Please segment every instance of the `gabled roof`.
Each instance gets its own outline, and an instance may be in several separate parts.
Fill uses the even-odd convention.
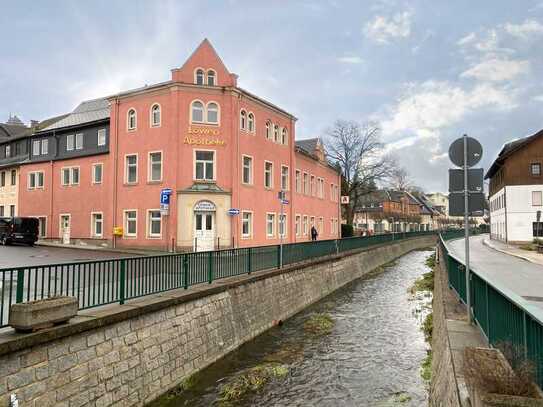
[[[182,69],[192,63],[193,59],[197,58],[198,54],[202,53],[206,51],[210,51],[217,60],[221,66],[225,71],[229,73],[228,69],[215,49],[207,38],[204,39],[193,52],[185,62],[180,69]]]
[[[13,140],[18,138],[26,133],[30,129],[24,125],[3,123],[0,123],[0,142],[4,142]]]
[[[298,140],[297,139],[295,143],[297,147],[303,150],[307,153],[310,154],[314,154],[315,151],[320,141],[319,138],[312,138],[310,139],[306,139]]]
[[[526,146],[540,137],[543,136],[543,130],[540,131],[530,136],[515,140],[508,143],[504,145],[498,156],[492,164],[486,174],[484,178],[487,179],[492,177],[503,165],[506,159],[510,156],[515,152]]]
[[[70,114],[66,115],[61,119],[40,130],[42,132],[49,131],[66,127],[71,127],[102,120],[109,119],[110,115],[110,106],[107,98],[102,98],[85,101],[83,102],[74,109]]]

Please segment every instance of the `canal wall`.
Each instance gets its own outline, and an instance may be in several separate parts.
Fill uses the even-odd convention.
[[[217,360],[271,327],[278,321],[289,317],[348,283],[412,250],[435,245],[435,237],[425,236],[323,258],[281,269],[235,277],[193,287],[188,290],[176,290],[131,301],[124,305],[114,305],[81,312],[68,324],[31,334],[22,335],[11,332],[0,335],[0,406],[7,406],[10,394],[15,394],[23,407],[142,406],[179,384],[186,378]]]

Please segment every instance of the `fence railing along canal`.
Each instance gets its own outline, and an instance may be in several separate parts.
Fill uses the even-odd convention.
[[[9,309],[12,304],[37,300],[60,295],[77,296],[80,310],[113,303],[123,304],[127,300],[180,288],[188,289],[192,285],[211,282],[224,278],[278,268],[300,262],[316,258],[412,237],[422,236],[437,233],[433,231],[422,231],[318,241],[221,250],[137,257],[19,267],[15,268],[0,269],[0,328],[7,326]]]
[[[510,343],[518,350],[524,351],[524,356],[535,364],[538,385],[543,388],[543,319],[540,312],[539,317],[533,312],[527,309],[526,305],[521,304],[521,299],[495,282],[487,280],[470,267],[469,271],[471,302],[471,316],[487,339],[490,345],[495,346],[501,343]],[[449,286],[454,290],[461,301],[465,304],[466,300],[466,276],[465,265],[462,260],[450,253],[444,241],[451,239],[463,237],[463,231],[453,231],[441,234],[440,241],[444,261],[448,272]]]

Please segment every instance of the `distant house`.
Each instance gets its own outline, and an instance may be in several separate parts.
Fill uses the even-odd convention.
[[[375,191],[364,196],[355,211],[354,219],[353,223],[356,230],[360,233],[366,232],[372,234],[426,230],[432,230],[434,227],[432,217],[435,213],[422,202],[414,196],[405,191],[383,190]]]
[[[543,154],[543,129],[537,133],[505,144],[486,174],[485,179],[490,179],[489,188],[490,225],[491,238],[507,242],[525,242],[532,241],[534,237],[543,237],[543,225],[537,223],[537,212],[543,210],[543,178],[542,174]]]

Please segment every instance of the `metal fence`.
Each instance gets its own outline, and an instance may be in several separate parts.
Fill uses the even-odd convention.
[[[494,283],[483,278],[475,271],[469,270],[471,300],[472,304],[471,311],[473,319],[478,325],[490,344],[494,346],[500,343],[510,343],[517,349],[523,351],[525,356],[535,364],[538,384],[543,388],[543,321],[528,311],[512,293],[507,294]],[[442,234],[440,240],[443,256],[443,261],[447,268],[449,285],[457,294],[461,301],[465,303],[466,299],[466,275],[465,265],[458,259],[449,253],[445,241],[459,236],[452,234]]]
[[[180,288],[187,288],[193,285],[203,283],[211,283],[216,280],[259,271],[275,269],[284,266],[338,253],[376,245],[391,241],[437,233],[430,231],[426,231],[318,241],[223,250],[126,258],[32,266],[4,269],[0,269],[0,327],[7,326],[9,309],[12,304],[36,300],[59,295],[77,296],[80,310],[113,303],[123,304],[127,300]]]

